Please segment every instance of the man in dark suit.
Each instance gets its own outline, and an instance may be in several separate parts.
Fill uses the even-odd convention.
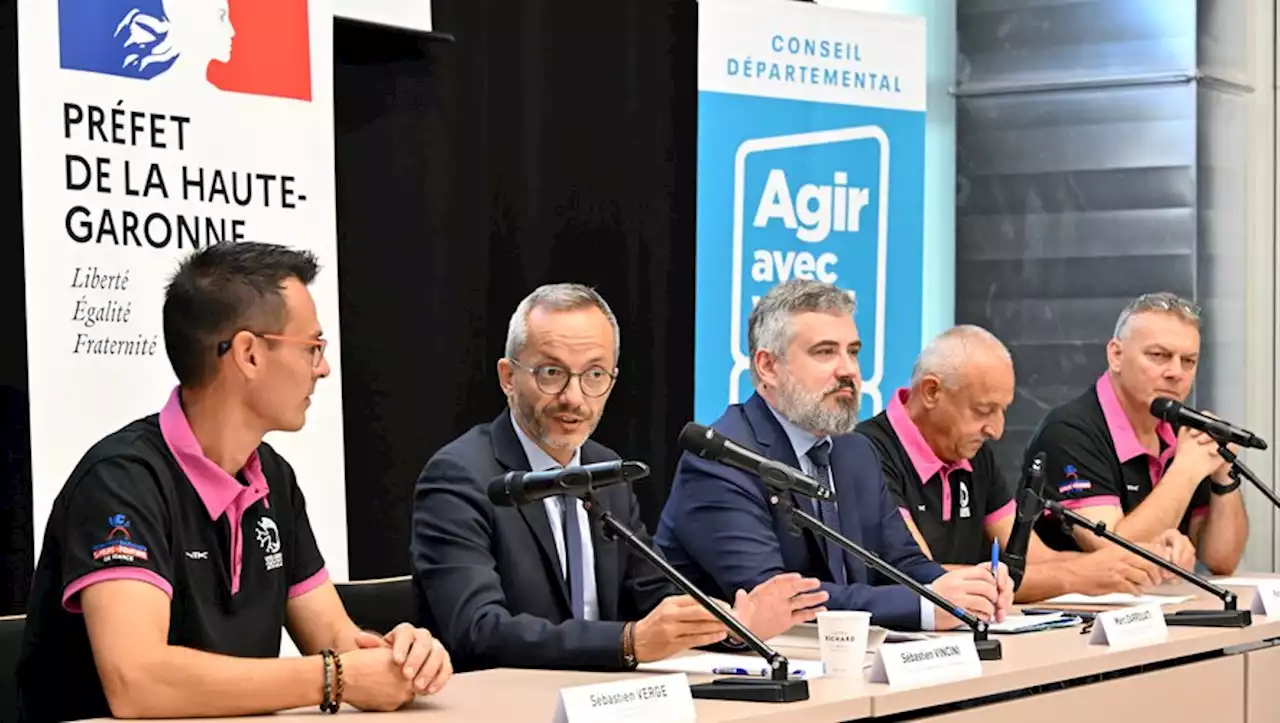
[[[615,317],[599,294],[581,285],[559,284],[539,288],[519,305],[510,322],[505,355],[497,365],[508,408],[491,423],[479,425],[441,449],[426,465],[416,484],[411,548],[420,621],[448,644],[456,670],[508,667],[623,670],[688,649],[726,642],[725,626],[664,579],[657,569],[622,542],[604,539],[599,521],[588,516],[580,498],[557,496],[517,507],[496,507],[485,494],[490,480],[511,470],[544,470],[618,459],[617,453],[588,439],[598,422],[617,373],[619,334]],[[767,639],[815,616],[826,597],[815,580],[795,574],[778,576],[746,591],[730,591],[734,614],[758,635]],[[628,485],[613,485],[596,491],[596,503],[626,522],[648,544],[637,502]]]
[[[880,464],[868,440],[852,433],[857,422],[861,385],[858,354],[862,346],[853,320],[854,304],[848,295],[831,284],[796,279],[774,287],[754,308],[749,319],[750,369],[757,393],[743,404],[732,405],[712,426],[728,437],[766,457],[802,470],[823,484],[834,485],[835,501],[820,503],[792,494],[788,501],[820,517],[828,525],[958,605],[986,620],[1002,620],[1012,601],[1013,589],[1003,564],[994,575],[989,564],[948,572],[921,553],[884,484]],[[959,625],[958,619],[916,596],[908,587],[893,584],[852,555],[808,531],[793,536],[787,513],[769,503],[770,494],[757,477],[685,453],[679,464],[673,488],[662,514],[655,540],[668,559],[696,584],[719,591],[748,587],[786,570],[822,578],[831,609],[870,610],[875,624],[899,628],[948,629]]]

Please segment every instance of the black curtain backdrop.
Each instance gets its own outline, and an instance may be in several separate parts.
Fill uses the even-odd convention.
[[[335,27],[336,157],[341,327],[350,575],[354,579],[406,574],[412,485],[431,453],[470,426],[493,418],[503,405],[494,370],[510,314],[522,297],[542,282],[575,281],[594,285],[613,306],[622,327],[621,376],[595,437],[625,456],[647,461],[655,473],[635,488],[650,527],[656,522],[678,454],[674,439],[692,413],[696,163],[696,3],[692,0],[435,0],[435,26],[457,37],[453,44],[339,21]],[[0,301],[4,322],[0,363],[0,612],[23,612],[31,578],[33,549],[17,94],[16,0],[0,0],[0,174],[7,180],[0,252]]]
[[[3,219],[0,223],[0,407],[0,577],[0,614],[23,613],[32,577],[33,564],[31,480],[27,378],[24,264],[22,217],[18,91],[16,0],[0,0],[0,180],[4,184]]]
[[[676,436],[692,413],[696,158],[696,3],[688,0],[439,0],[433,4],[434,26],[457,37],[454,44],[429,42],[356,26],[338,26],[336,71],[338,215],[350,560],[352,577],[366,578],[407,573],[411,493],[416,476],[432,453],[473,424],[489,421],[504,405],[495,372],[510,315],[521,298],[541,283],[572,280],[596,286],[617,313],[622,331],[621,374],[595,438],[626,456],[649,462],[655,473],[635,489],[651,527],[657,520],[677,457]]]

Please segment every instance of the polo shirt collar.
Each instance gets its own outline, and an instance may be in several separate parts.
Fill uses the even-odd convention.
[[[958,469],[972,472],[972,465],[968,459],[949,464],[941,460],[928,444],[917,426],[910,417],[905,405],[909,392],[907,388],[900,388],[893,394],[886,412],[890,425],[905,449],[922,485],[926,483],[941,471],[945,478],[949,472]]]
[[[262,471],[261,461],[256,449],[251,453],[242,470],[248,484],[247,488],[206,456],[194,434],[181,406],[180,387],[175,387],[159,416],[161,432],[167,446],[202,501],[211,519],[218,520],[243,492],[253,499],[260,499],[269,507],[267,498],[268,486]]]
[[[562,468],[561,464],[555,460],[527,435],[513,414],[512,424],[530,465],[530,471],[537,472]],[[581,458],[581,447],[575,450],[572,458],[567,466],[579,466]]]
[[[1152,456],[1140,442],[1119,400],[1109,373],[1104,372],[1097,381],[1095,387],[1100,406],[1119,461],[1124,463],[1141,456]],[[1175,447],[1177,438],[1169,421],[1160,420],[1156,427],[1157,434],[1169,451]]]

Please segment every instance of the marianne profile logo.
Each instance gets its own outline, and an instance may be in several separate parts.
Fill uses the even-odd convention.
[[[58,0],[61,68],[117,76],[164,86],[216,90],[311,101],[310,52],[307,0]]]

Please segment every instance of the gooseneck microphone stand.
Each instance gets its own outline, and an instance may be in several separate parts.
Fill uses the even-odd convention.
[[[1230,464],[1229,476],[1239,483],[1242,475],[1252,484],[1276,507],[1280,509],[1280,497],[1263,483],[1236,455],[1224,441],[1218,439],[1218,447],[1221,457]]]
[[[606,539],[621,540],[654,565],[670,581],[694,599],[767,662],[771,675],[767,678],[738,677],[717,679],[710,682],[690,686],[693,698],[764,702],[794,702],[809,699],[808,680],[789,678],[789,660],[761,640],[744,625],[676,570],[662,557],[641,540],[637,535],[602,506],[597,504],[589,487],[582,496],[587,513],[600,520]]]
[[[820,537],[830,540],[871,567],[900,585],[907,587],[926,600],[954,616],[973,631],[975,645],[981,660],[1000,660],[1002,656],[1002,646],[1000,641],[989,637],[989,628],[988,624],[931,589],[911,578],[879,557],[873,552],[855,543],[834,530],[812,515],[796,506],[785,492],[770,489],[770,503],[787,513],[794,531],[798,534],[800,528],[807,528]]]
[[[1165,614],[1166,625],[1220,627],[1246,627],[1251,625],[1251,611],[1237,609],[1237,595],[1228,589],[1218,586],[1164,559],[1158,555],[1108,530],[1104,522],[1091,520],[1063,506],[1060,502],[1053,500],[1043,500],[1044,510],[1056,516],[1062,521],[1064,529],[1069,533],[1069,528],[1075,526],[1088,530],[1096,536],[1113,543],[1131,553],[1175,575],[1220,599],[1223,603],[1224,610],[1186,610]]]

